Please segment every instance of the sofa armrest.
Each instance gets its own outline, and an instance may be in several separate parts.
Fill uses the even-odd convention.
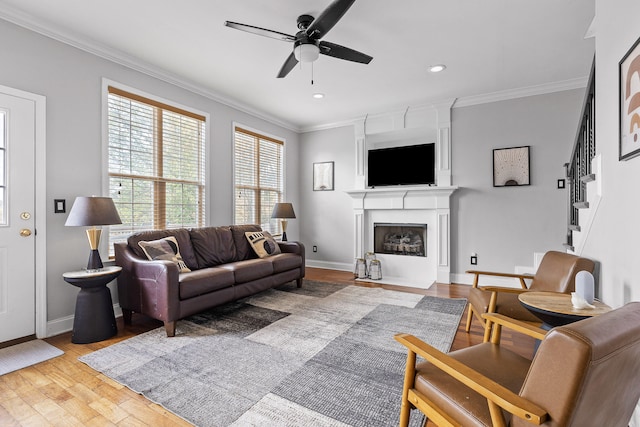
[[[173,322],[179,318],[179,275],[177,266],[174,262],[163,260],[151,261],[140,258],[132,251],[126,243],[114,243],[116,265],[123,267],[118,280],[118,292],[119,302],[122,309],[140,313],[165,322]]]
[[[286,253],[292,253],[300,255],[302,257],[301,272],[301,277],[305,277],[305,248],[303,244],[299,242],[291,241],[278,241],[277,243],[280,248],[281,252]]]

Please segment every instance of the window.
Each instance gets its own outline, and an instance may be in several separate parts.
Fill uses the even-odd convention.
[[[283,141],[262,135],[236,126],[234,140],[234,173],[235,201],[234,224],[259,224],[263,229],[273,234],[280,234],[281,230],[280,221],[270,218],[275,204],[282,201],[283,193],[283,145]]]
[[[111,226],[109,236],[110,255],[113,255],[113,243],[126,240],[135,231],[204,226],[205,172],[204,157],[205,117],[124,91],[109,86],[108,91],[108,126],[109,190],[122,220],[122,225]]]

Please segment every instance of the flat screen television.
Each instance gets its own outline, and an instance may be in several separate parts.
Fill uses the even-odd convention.
[[[372,187],[402,185],[416,185],[435,184],[435,143],[368,150],[368,163],[367,186]]]

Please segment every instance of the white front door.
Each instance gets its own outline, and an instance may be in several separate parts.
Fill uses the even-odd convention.
[[[35,122],[36,107],[34,101],[0,92],[0,329],[0,342],[6,341],[34,334],[36,313],[35,271]]]

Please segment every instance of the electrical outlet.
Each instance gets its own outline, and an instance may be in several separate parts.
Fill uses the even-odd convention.
[[[470,259],[471,266],[472,265],[477,265],[477,255],[472,255]]]
[[[318,251],[318,249],[316,245],[314,245],[312,249],[314,253]]]

